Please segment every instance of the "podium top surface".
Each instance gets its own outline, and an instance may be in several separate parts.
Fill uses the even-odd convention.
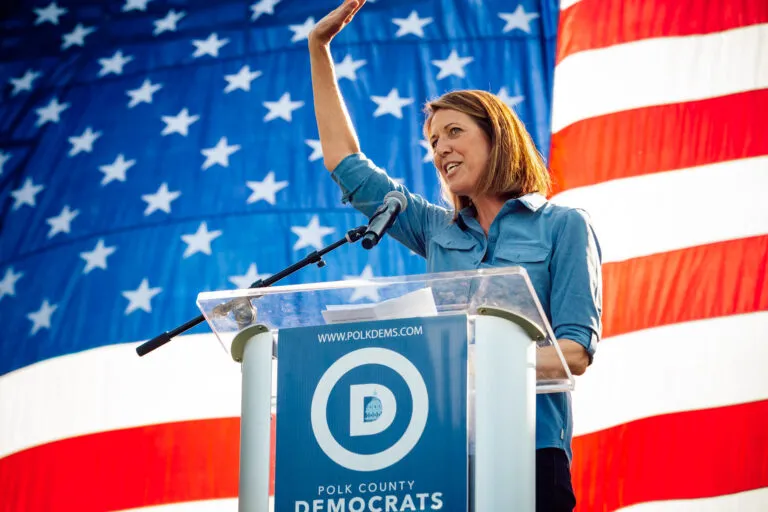
[[[525,269],[520,266],[474,270],[345,280],[292,285],[207,292],[199,293],[197,300],[198,306],[216,333],[238,331],[254,323],[263,324],[274,330],[356,321],[423,316],[452,313],[476,314],[481,306],[501,309],[524,317],[537,325],[547,336],[552,336],[551,329]],[[248,318],[249,309],[254,318]]]
[[[479,315],[503,316],[522,326],[539,347],[552,346],[559,352],[553,333],[525,269],[521,267],[503,267],[475,270],[336,281],[249,289],[241,289],[199,293],[197,301],[198,306],[227,353],[231,353],[232,342],[237,334],[248,327],[259,324],[265,326],[279,339],[279,331],[285,329],[357,322],[454,314],[466,314],[471,321]],[[569,383],[568,388],[572,388],[572,378],[567,371]]]

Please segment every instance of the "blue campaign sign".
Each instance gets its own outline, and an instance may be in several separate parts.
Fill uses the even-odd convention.
[[[275,511],[280,512],[371,512],[435,510],[465,512],[467,507],[467,319],[465,315],[350,323],[280,330],[278,346],[278,367],[275,488]]]

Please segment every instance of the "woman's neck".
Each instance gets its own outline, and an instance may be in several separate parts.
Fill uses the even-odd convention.
[[[476,214],[476,218],[487,236],[491,225],[505,203],[504,199],[498,197],[494,197],[482,196],[484,197],[472,198],[472,202],[474,206]]]

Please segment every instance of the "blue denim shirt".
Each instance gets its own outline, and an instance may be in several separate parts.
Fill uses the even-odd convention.
[[[470,208],[461,211],[457,220],[453,222],[453,211],[430,203],[420,196],[411,193],[391,179],[362,154],[358,153],[347,157],[333,170],[332,177],[342,188],[344,203],[350,202],[357,210],[370,217],[389,191],[398,190],[406,195],[408,204],[388,233],[416,253],[427,258],[427,272],[438,272],[514,265],[525,267],[557,339],[570,339],[583,345],[592,360],[601,331],[602,289],[600,247],[587,214],[581,210],[555,205],[538,193],[507,201],[491,225],[487,237]],[[572,420],[571,398],[569,393],[537,394],[536,448],[561,447],[571,459]]]

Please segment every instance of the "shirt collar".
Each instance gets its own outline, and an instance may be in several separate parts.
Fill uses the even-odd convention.
[[[539,193],[529,193],[517,199],[524,205],[533,212],[537,211],[543,206],[547,203],[546,197]],[[510,200],[509,202],[515,200]]]
[[[513,206],[516,200],[518,201],[532,212],[536,212],[547,203],[546,197],[539,193],[530,193],[520,197],[506,201],[503,209],[507,209]],[[470,206],[461,210],[457,218],[457,224],[462,230],[466,230],[468,226],[464,217],[474,218],[474,208]]]
[[[469,228],[464,218],[466,216],[473,217],[473,211],[471,207],[464,207],[459,213],[457,217],[456,222],[458,226],[462,231],[465,231]]]

